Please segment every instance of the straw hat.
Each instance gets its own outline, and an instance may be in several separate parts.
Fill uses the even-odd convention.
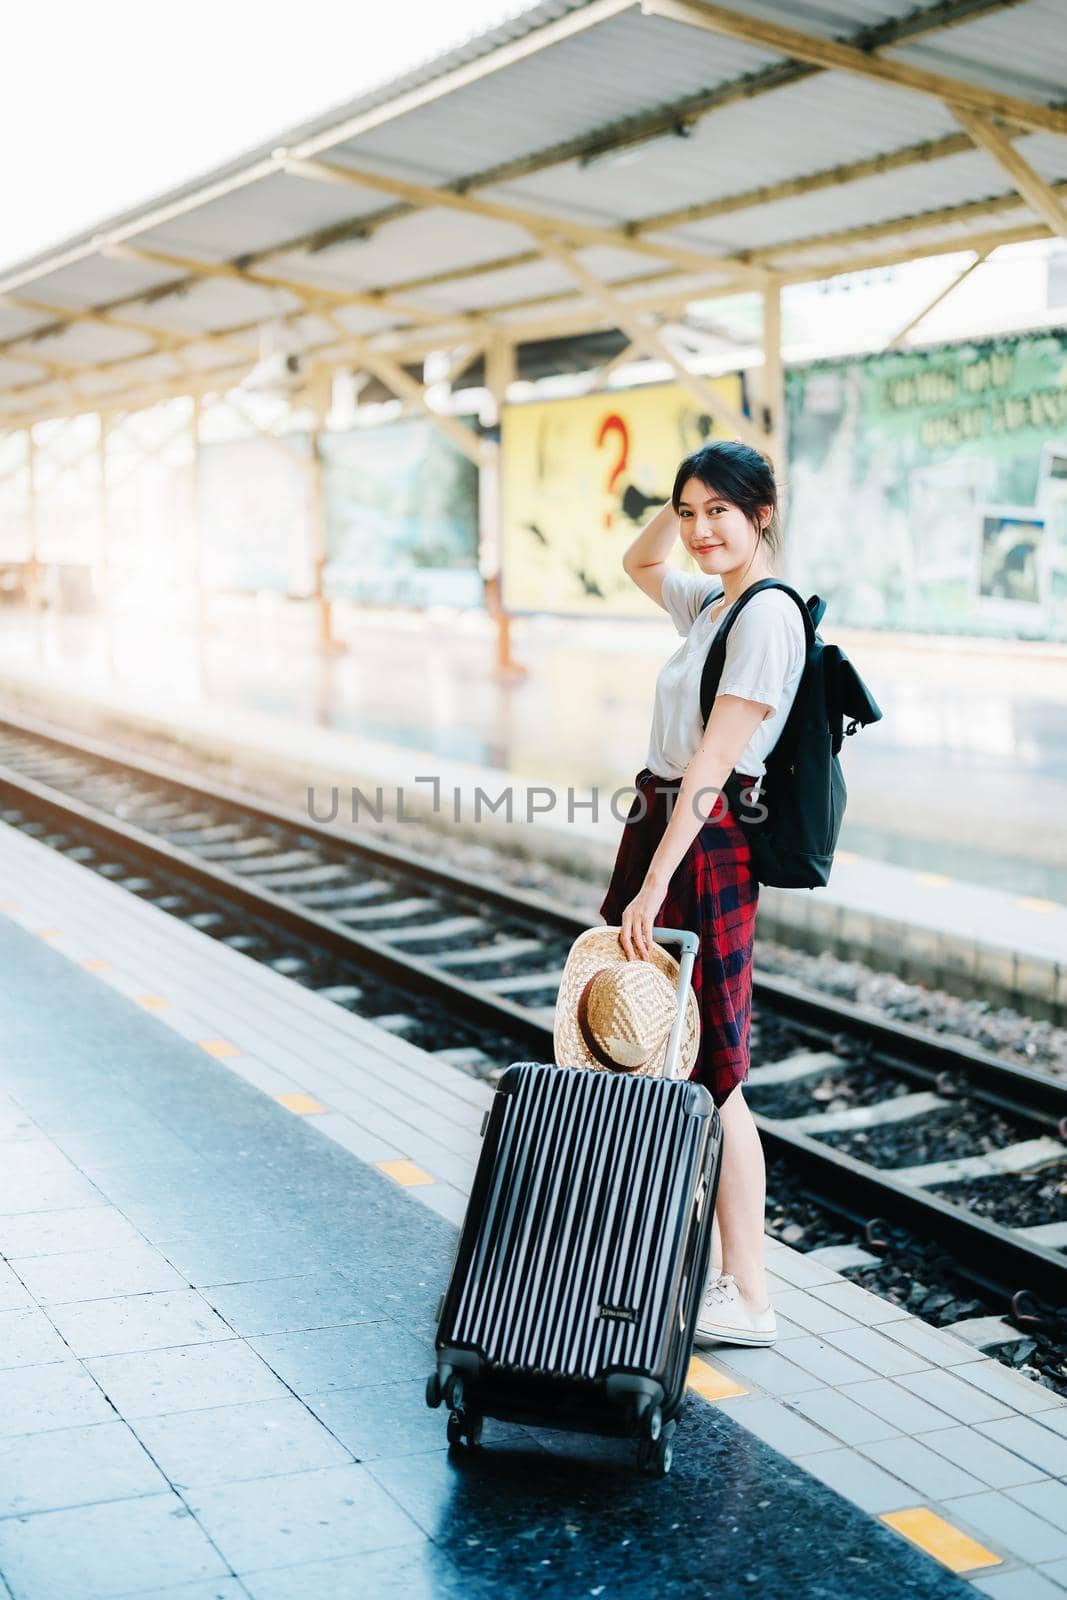
[[[671,1030],[678,1008],[677,990],[680,970],[677,960],[659,944],[653,944],[650,958],[628,961],[619,942],[620,927],[594,927],[583,932],[573,943],[562,974],[554,1017],[554,1052],[556,1064],[658,1076],[662,1069]],[[689,986],[676,1077],[688,1078],[694,1065],[700,1038],[700,1019],[696,995]]]

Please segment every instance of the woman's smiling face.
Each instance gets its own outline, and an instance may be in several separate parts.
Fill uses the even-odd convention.
[[[700,480],[694,477],[686,482],[679,499],[679,516],[682,541],[702,569],[717,572],[748,559],[752,553],[755,529],[742,510],[735,504],[719,495]]]

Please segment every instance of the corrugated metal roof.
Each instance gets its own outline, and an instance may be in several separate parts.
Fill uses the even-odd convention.
[[[287,316],[294,345],[323,352],[342,337],[325,308],[356,336],[378,339],[400,355],[450,340],[476,316],[483,332],[543,338],[552,312],[594,329],[610,325],[610,314],[554,259],[540,255],[537,219],[555,221],[587,272],[643,304],[743,282],[749,250],[783,276],[845,270],[851,261],[958,248],[979,230],[1048,227],[1020,202],[997,160],[971,146],[948,106],[929,94],[784,56],[763,37],[742,40],[644,11],[630,0],[545,0],[403,76],[292,130],[208,175],[0,276],[0,409],[36,416],[76,400],[45,360],[93,377],[84,387],[135,398],[141,384],[254,356],[258,323]],[[1046,106],[1062,95],[1067,73],[1065,0],[943,0],[918,8],[904,0],[731,0],[737,17],[799,30],[814,40],[855,39],[866,29],[905,28],[907,42],[861,37],[884,56]],[[1067,181],[1067,139],[1059,132],[1013,132],[1016,149],[1049,184]],[[458,210],[446,202],[458,192],[474,206],[510,208],[517,216]],[[963,20],[922,36],[915,29],[951,15]],[[182,360],[155,344],[157,333],[182,345]]]
[[[1031,99],[1056,103],[1067,96],[1067,9],[1062,0],[1027,0],[1026,4],[992,12],[933,38],[886,51],[888,57]]]
[[[643,14],[635,7],[551,48],[550,58],[539,55],[505,67],[493,75],[337,148],[331,153],[358,166],[365,157],[402,164],[446,182],[626,120],[636,112],[670,106],[693,95],[715,89],[772,64],[774,53],[710,35],[693,34],[672,22]]]
[[[753,99],[742,99],[717,111],[700,122],[689,137],[676,139],[666,151],[653,151],[629,166],[592,165],[582,168],[576,160],[484,192],[488,195],[517,203],[577,207],[606,221],[620,221],[713,201],[961,131],[951,113],[939,103],[841,74],[827,71]]]

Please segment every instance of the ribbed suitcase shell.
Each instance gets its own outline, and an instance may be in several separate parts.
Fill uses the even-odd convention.
[[[692,1345],[693,1325],[705,1278],[721,1146],[719,1117],[705,1088],[689,1082],[520,1062],[503,1074],[493,1105],[437,1334],[438,1370],[462,1372],[467,1400],[485,1414],[609,1432],[633,1432],[636,1400],[649,1395],[669,1419],[681,1406]]]

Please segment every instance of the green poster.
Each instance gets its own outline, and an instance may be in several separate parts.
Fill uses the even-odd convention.
[[[1067,640],[1067,329],[1048,332],[792,368],[786,376],[790,447],[788,481],[788,569],[806,591],[823,594],[834,623],[849,626]]]
[[[328,553],[325,581],[328,593],[372,605],[477,607],[483,603],[483,587],[478,568],[478,469],[429,418],[408,418],[381,426],[322,436],[321,443]]]

